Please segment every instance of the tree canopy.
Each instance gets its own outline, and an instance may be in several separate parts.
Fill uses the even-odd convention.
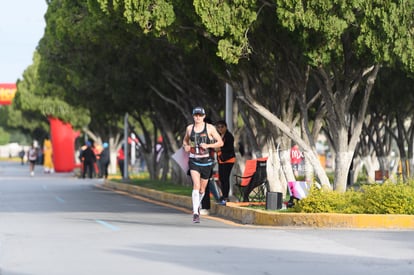
[[[279,144],[286,148],[291,141],[301,145],[321,184],[332,189],[326,173],[320,164],[315,144],[317,135],[323,132],[328,138],[335,155],[335,181],[332,186],[339,191],[346,190],[346,181],[366,120],[366,113],[378,73],[384,68],[399,68],[400,76],[414,72],[414,2],[406,0],[368,1],[320,0],[310,1],[288,0],[261,1],[245,0],[230,1],[208,0],[183,1],[145,0],[136,1],[126,0],[51,0],[46,17],[46,32],[38,47],[40,58],[36,79],[43,95],[52,101],[59,98],[64,101],[65,114],[71,114],[72,106],[76,106],[77,113],[89,114],[92,123],[88,126],[103,135],[116,131],[120,119],[127,111],[137,121],[148,142],[155,143],[154,131],[162,133],[168,150],[174,151],[183,132],[183,121],[190,122],[192,106],[203,105],[215,120],[224,116],[224,86],[226,82],[233,86],[236,96],[233,119],[237,136],[247,138],[251,151],[262,150],[270,140],[275,148]],[[143,123],[148,117],[153,127]],[[145,149],[150,156],[152,145]]]

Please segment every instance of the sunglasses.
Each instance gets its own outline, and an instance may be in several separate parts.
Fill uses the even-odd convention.
[[[226,126],[222,125],[218,125],[215,127],[220,128],[224,128]]]
[[[198,117],[202,117],[205,115],[197,113],[192,116]]]

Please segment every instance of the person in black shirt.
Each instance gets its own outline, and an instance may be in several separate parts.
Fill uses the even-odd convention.
[[[231,132],[227,128],[227,124],[224,120],[216,121],[216,126],[218,131],[223,139],[224,145],[218,149],[217,154],[218,167],[219,175],[219,179],[221,186],[222,194],[221,203],[224,204],[229,200],[230,180],[230,175],[233,167],[236,161],[234,145],[234,137]]]
[[[91,142],[88,141],[86,144],[87,147],[83,150],[81,154],[81,158],[83,161],[83,171],[82,178],[85,178],[86,174],[87,171],[88,173],[88,177],[91,178],[92,178],[94,166],[94,164],[96,160],[96,156],[91,147]]]

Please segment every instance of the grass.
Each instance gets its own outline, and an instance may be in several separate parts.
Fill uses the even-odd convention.
[[[178,195],[191,196],[191,194],[192,188],[188,186],[184,186],[171,182],[166,181],[168,182],[146,179],[148,178],[140,178],[132,177],[126,182],[121,179],[120,176],[110,177],[109,178],[109,179],[116,182],[125,183],[138,186],[155,190],[159,191],[173,194]]]

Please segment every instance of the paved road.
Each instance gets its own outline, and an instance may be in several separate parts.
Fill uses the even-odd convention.
[[[0,275],[95,275],[164,274],[317,274],[414,274],[414,231],[343,230],[276,228],[232,225],[224,222],[203,218],[201,224],[192,224],[191,215],[174,209],[142,201],[98,188],[99,180],[80,180],[69,174],[41,174],[41,167],[37,167],[36,175],[30,178],[27,166],[22,166],[18,163],[0,162]]]

